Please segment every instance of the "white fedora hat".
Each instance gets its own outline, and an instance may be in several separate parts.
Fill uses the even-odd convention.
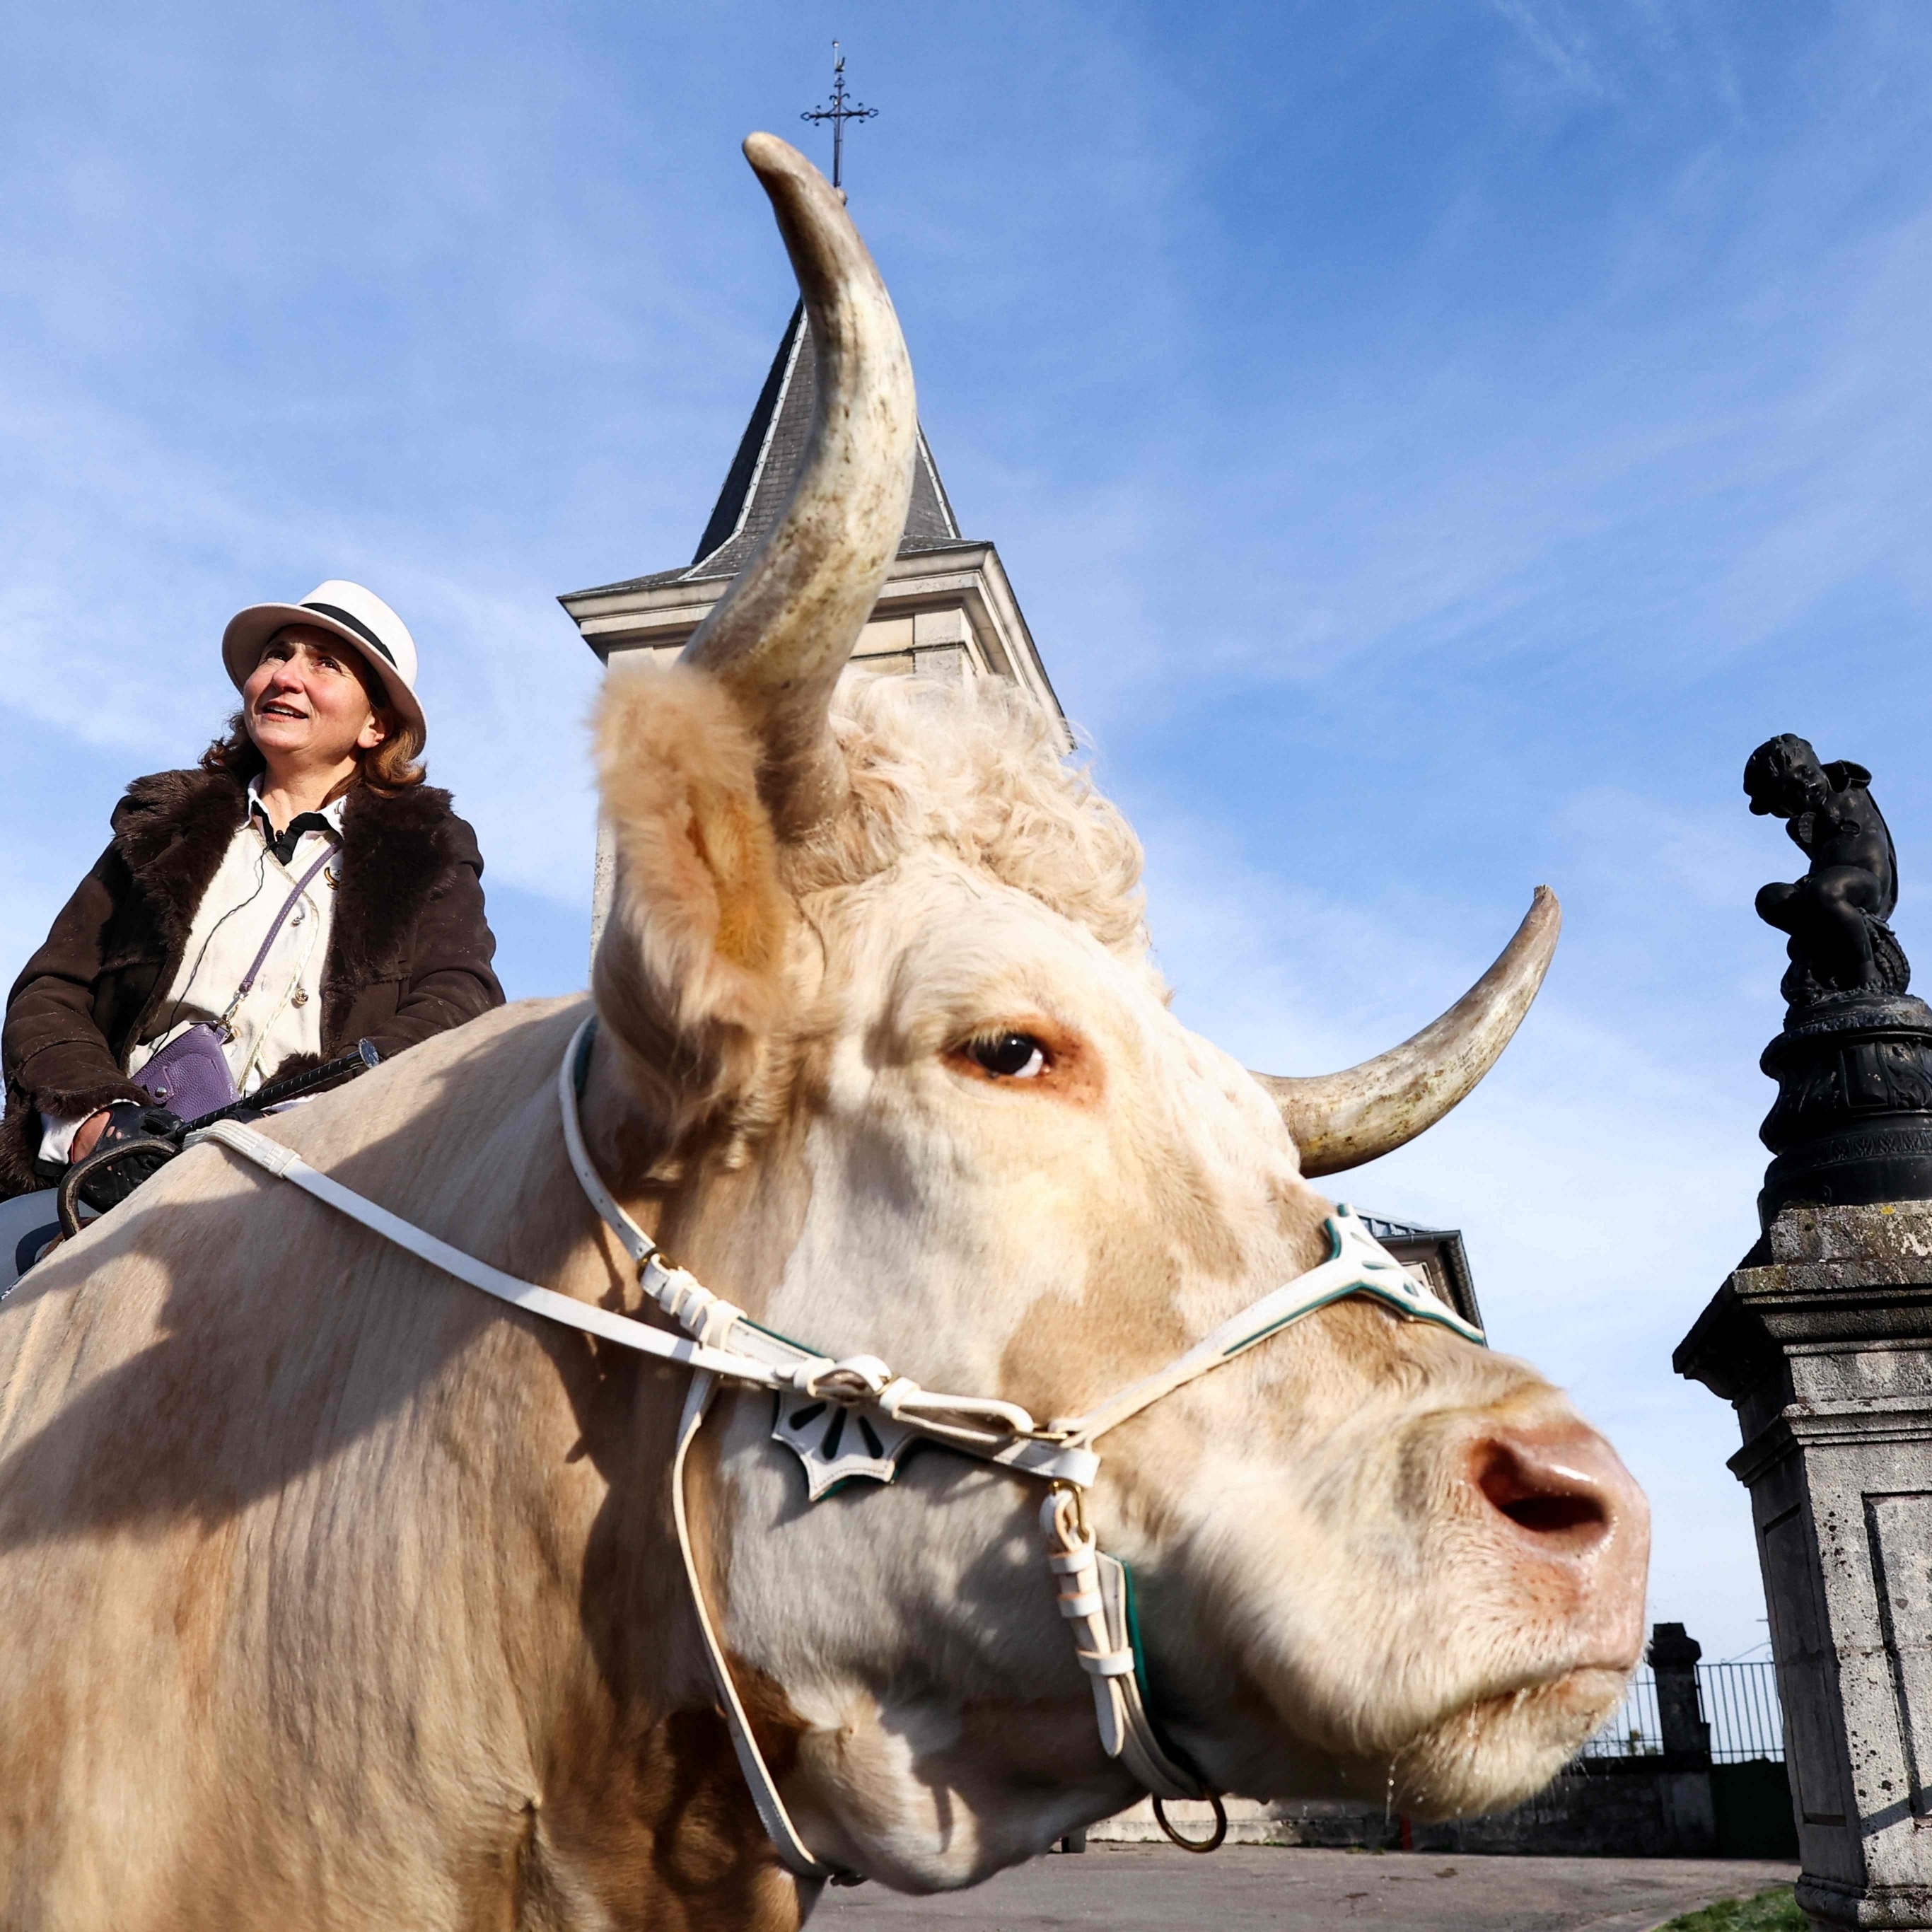
[[[332,579],[316,586],[297,604],[273,603],[251,605],[236,614],[225,628],[222,646],[224,665],[238,691],[259,665],[262,649],[276,633],[292,625],[309,625],[330,632],[357,650],[378,675],[394,709],[426,733],[426,722],[415,690],[418,657],[412,637],[400,619],[384,601],[363,586],[347,580]]]

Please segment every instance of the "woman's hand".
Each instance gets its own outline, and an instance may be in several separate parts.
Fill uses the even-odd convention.
[[[93,1152],[110,1120],[110,1110],[104,1108],[89,1116],[76,1131],[70,1144],[68,1159],[70,1165],[78,1163]]]

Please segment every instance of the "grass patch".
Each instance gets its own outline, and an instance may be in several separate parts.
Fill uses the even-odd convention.
[[[1786,1885],[1770,1888],[1748,1900],[1730,1899],[1668,1922],[1658,1932],[1809,1932],[1808,1922],[1794,1902],[1792,1888]]]

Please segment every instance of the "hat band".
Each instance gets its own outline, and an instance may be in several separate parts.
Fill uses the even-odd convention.
[[[304,601],[301,608],[326,616],[347,626],[375,650],[393,668],[398,668],[394,655],[374,632],[350,612],[333,605],[316,602]]]

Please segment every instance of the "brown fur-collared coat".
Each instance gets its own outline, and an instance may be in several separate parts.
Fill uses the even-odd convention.
[[[0,1048],[5,1076],[5,1112],[0,1129],[0,1198],[48,1184],[35,1163],[40,1112],[68,1117],[142,1095],[124,1073],[125,1060],[176,976],[196,911],[246,810],[245,787],[228,774],[193,769],[143,777],[130,785],[112,814],[112,839],[20,974],[9,996]],[[386,1057],[503,1003],[479,879],[484,866],[471,826],[453,812],[447,792],[421,785],[394,794],[359,788],[350,794],[344,813],[341,883],[335,902],[322,988],[322,1054],[334,1058],[367,1036]],[[275,1073],[298,1070],[288,1060]]]

